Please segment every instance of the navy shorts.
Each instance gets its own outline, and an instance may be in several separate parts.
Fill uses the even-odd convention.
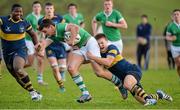
[[[66,52],[65,48],[63,44],[58,42],[56,43],[57,42],[53,42],[53,43],[49,45],[46,49],[46,53],[47,57],[54,57],[58,59],[65,59],[66,57]]]
[[[112,67],[108,69],[111,73],[115,75],[120,79],[123,81],[124,81],[124,79],[127,75],[131,75],[134,76],[138,83],[140,82],[142,75],[141,69],[136,65],[134,64],[129,63],[129,62],[124,59],[120,61]]]
[[[13,61],[15,57],[15,56],[19,56],[22,57],[26,62],[28,54],[27,53],[27,47],[25,46],[26,47],[22,47],[18,49],[11,52],[7,53],[4,52],[3,54],[4,60],[8,70],[11,72],[13,69]]]

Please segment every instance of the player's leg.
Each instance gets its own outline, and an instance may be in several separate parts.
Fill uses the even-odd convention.
[[[142,48],[139,44],[137,47],[136,57],[137,55],[137,65],[141,68],[142,68],[141,64],[142,54]]]
[[[180,56],[176,56],[178,57],[174,58],[176,66],[177,66],[177,72],[179,76],[180,79]]]
[[[155,99],[153,99],[150,97],[149,96],[144,90],[141,86],[139,86],[137,81],[135,77],[132,75],[127,75],[124,80],[124,87],[128,90],[129,90],[136,100],[145,105],[152,105],[156,104],[157,100]]]
[[[43,85],[48,85],[48,83],[46,83],[43,79],[44,67],[44,63],[45,57],[36,56],[37,60],[37,76],[38,84]]]
[[[13,71],[11,71],[11,75],[12,73],[13,75],[16,79],[19,84],[30,93],[32,100],[37,101],[41,100],[42,96],[40,93],[35,90],[34,89],[31,82],[29,77],[27,73],[24,71],[25,59],[23,57],[19,56],[15,56],[13,60]]]
[[[1,47],[0,49],[0,80],[2,77],[2,75],[1,72],[2,74],[1,70],[2,66],[1,68],[2,56]]]
[[[34,56],[35,50],[34,49],[34,45],[32,41],[27,40],[25,41],[26,43],[27,50],[28,56],[27,61],[24,67],[26,67],[24,68],[32,66],[34,61],[35,55]]]
[[[144,62],[145,60],[144,65],[144,70],[147,70],[149,65],[150,52],[150,49],[149,48],[145,48],[144,59],[145,59]]]
[[[68,59],[68,68],[67,68],[69,73],[70,73],[71,76],[76,85],[78,86],[82,94],[80,98],[77,100],[79,103],[83,103],[92,99],[91,95],[89,93],[89,91],[88,91],[86,86],[84,82],[82,77],[79,72],[80,65],[84,62],[84,57],[81,55],[80,50],[76,50],[78,51],[74,51],[73,53],[69,53],[72,55],[68,57],[71,57],[69,58]]]
[[[55,78],[59,87],[59,91],[62,92],[66,91],[65,90],[64,86],[63,81],[59,72],[59,68],[57,59],[55,58],[57,57],[48,57],[49,64],[50,64],[53,71],[54,78]]]
[[[65,73],[67,66],[65,65],[67,65],[66,61],[67,63],[66,57],[67,59],[67,54],[65,49],[64,44],[59,44],[58,46],[58,50],[56,52],[56,57],[58,60],[59,71],[61,76],[64,82],[65,80]]]

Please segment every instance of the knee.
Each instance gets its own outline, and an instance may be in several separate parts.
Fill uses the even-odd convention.
[[[66,71],[67,67],[66,64],[60,64],[59,67],[60,71]]]
[[[23,69],[23,68],[14,67],[14,70],[18,77],[24,77],[26,74]]]
[[[132,87],[131,84],[127,83],[125,83],[124,82],[123,87],[130,91]]]
[[[72,65],[68,65],[67,69],[70,74],[72,74],[77,72],[77,68],[76,70],[75,66]]]

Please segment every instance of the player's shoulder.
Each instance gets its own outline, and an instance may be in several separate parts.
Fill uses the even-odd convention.
[[[11,17],[9,16],[0,16],[0,19],[3,20],[7,20]]]
[[[118,50],[118,49],[115,45],[111,44],[109,45],[108,46],[108,51],[113,50]]]
[[[117,14],[121,14],[121,12],[115,9],[113,9],[113,13]]]

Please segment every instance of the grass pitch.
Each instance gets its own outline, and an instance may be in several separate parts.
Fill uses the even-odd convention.
[[[90,92],[93,97],[92,101],[82,104],[77,103],[76,100],[80,95],[80,92],[77,86],[73,82],[68,73],[67,74],[67,79],[65,83],[66,88],[66,92],[62,94],[58,92],[58,86],[52,74],[50,67],[47,65],[44,76],[44,80],[50,84],[47,86],[40,86],[37,84],[36,77],[37,76],[36,71],[32,68],[27,69],[33,84],[35,88],[43,94],[43,100],[40,102],[32,102],[28,93],[19,86],[11,75],[7,71],[5,67],[1,67],[1,71],[2,77],[0,80],[0,109],[58,109],[112,109],[141,109],[145,108],[158,109],[180,109],[180,81],[177,75],[175,70],[162,69],[160,70],[150,70],[143,73],[142,84],[145,90],[149,93],[155,93],[157,89],[161,89],[165,91],[173,97],[173,102],[169,103],[170,102],[160,100],[155,106],[151,106],[145,107],[139,103],[132,97],[130,93],[127,100],[123,100],[120,96],[119,92],[115,90],[113,85],[107,81],[103,79],[96,77],[93,73],[89,65],[85,65],[81,67],[81,73],[88,88]]]

